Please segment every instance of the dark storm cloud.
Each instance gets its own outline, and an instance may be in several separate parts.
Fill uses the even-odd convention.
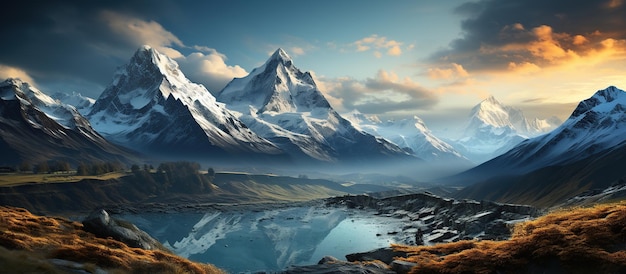
[[[542,51],[559,48],[568,54],[584,55],[605,46],[600,43],[606,39],[626,39],[626,2],[621,0],[590,1],[582,0],[575,1],[563,0],[546,1],[542,0],[486,0],[463,4],[454,11],[465,18],[462,22],[463,37],[450,43],[449,49],[435,53],[431,58],[433,62],[449,63],[453,62],[461,64],[468,69],[506,69],[511,61],[518,64],[529,63],[540,65],[554,64],[567,56],[542,55]]]
[[[115,34],[102,20],[101,15],[102,11],[114,11],[150,20],[156,19],[166,2],[160,1],[16,1],[11,7],[3,9],[0,24],[3,40],[0,44],[0,64],[24,70],[41,85],[52,84],[53,80],[64,79],[70,85],[95,87],[107,85],[116,67],[125,62],[138,47],[127,40]],[[97,95],[101,90],[80,91],[92,96]],[[174,8],[167,8],[169,12]],[[80,75],[80,79],[75,76]]]

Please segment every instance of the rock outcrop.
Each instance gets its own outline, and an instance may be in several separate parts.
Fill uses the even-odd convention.
[[[534,218],[540,215],[540,211],[532,206],[521,205],[503,204],[486,201],[458,200],[444,198],[428,193],[418,193],[391,197],[381,199],[365,195],[347,196],[330,198],[325,201],[330,205],[344,205],[349,208],[376,210],[377,215],[407,219],[406,225],[393,233],[398,235],[398,240],[406,244],[418,245],[450,242],[465,239],[488,239],[501,240],[510,238],[510,226],[517,222]]]
[[[140,248],[148,250],[161,249],[162,245],[148,234],[129,222],[113,218],[104,210],[98,210],[93,212],[82,222],[85,230],[92,233],[98,237],[102,238],[106,238],[110,237],[126,244],[131,247]]]
[[[350,273],[373,274],[396,274],[397,272],[389,268],[389,266],[381,262],[358,262],[360,263],[342,261],[330,256],[325,256],[317,265],[299,266],[292,266],[279,273],[284,274],[298,274],[302,273],[317,274],[346,274]]]

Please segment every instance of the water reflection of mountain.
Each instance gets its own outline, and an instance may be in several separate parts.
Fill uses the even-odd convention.
[[[290,208],[256,212],[246,211],[194,213],[126,215],[122,217],[133,222],[162,242],[176,253],[195,261],[210,262],[230,272],[269,270],[279,270],[291,265],[303,263],[310,260],[317,247],[337,225],[349,216],[344,210],[309,207]]]

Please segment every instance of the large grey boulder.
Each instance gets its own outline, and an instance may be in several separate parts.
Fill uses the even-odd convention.
[[[159,249],[163,246],[148,234],[141,230],[131,223],[121,220],[113,218],[104,210],[98,210],[93,212],[86,218],[83,221],[84,230],[92,233],[97,237],[102,238],[106,238],[110,237],[114,239],[122,242],[131,247],[146,249],[147,250]]]

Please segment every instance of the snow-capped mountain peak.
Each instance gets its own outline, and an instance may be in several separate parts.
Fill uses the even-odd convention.
[[[291,57],[281,48],[278,48],[271,56],[268,61],[275,60],[279,60],[286,64],[292,61]]]
[[[572,117],[577,117],[593,109],[602,104],[610,103],[615,102],[615,107],[619,109],[625,106],[623,103],[624,91],[619,89],[614,86],[609,86],[608,88],[601,90],[597,91],[593,96],[588,99],[581,101],[572,114]],[[606,110],[606,108],[596,110],[601,111]],[[614,104],[607,104],[607,106],[611,106]]]
[[[462,137],[452,143],[461,153],[471,160],[477,163],[481,163],[501,154],[507,151],[525,139],[546,133],[555,128],[560,124],[559,118],[541,119],[527,119],[521,110],[516,108],[504,105],[493,96],[489,96],[488,98],[482,101],[473,108],[470,113],[470,118]]]
[[[410,157],[405,151],[384,139],[375,137],[356,128],[333,109],[321,92],[309,72],[303,72],[295,66],[292,60],[283,49],[277,49],[262,66],[253,69],[246,77],[233,79],[217,96],[218,101],[226,103],[229,109],[236,111],[238,115],[253,131],[301,159],[313,159],[325,162],[332,162],[344,159],[356,159],[362,161],[365,155],[383,158]]]
[[[494,96],[491,96],[481,102],[473,108],[471,112],[471,116],[473,121],[496,127],[513,127],[510,117],[511,112],[514,112],[515,110],[509,107],[505,106],[497,100]]]
[[[174,150],[173,153],[182,153],[186,150],[191,153],[202,154],[219,151],[260,153],[265,154],[281,154],[277,148],[251,131],[221,103],[216,102],[215,97],[202,85],[194,83],[187,79],[176,62],[167,56],[148,46],[143,46],[136,51],[128,64],[118,69],[109,87],[103,92],[94,105],[89,115],[90,121],[99,132],[121,144],[142,148],[148,153],[160,153],[164,150]]]
[[[310,73],[301,71],[293,65],[293,61],[284,50],[278,48],[263,65],[255,69],[247,76],[243,78],[236,78],[227,85],[217,96],[219,101],[229,103],[229,108],[244,112],[251,106],[260,113],[265,112],[274,112],[278,113],[285,112],[311,111],[316,108],[322,108],[329,109],[330,105],[318,89]]]

